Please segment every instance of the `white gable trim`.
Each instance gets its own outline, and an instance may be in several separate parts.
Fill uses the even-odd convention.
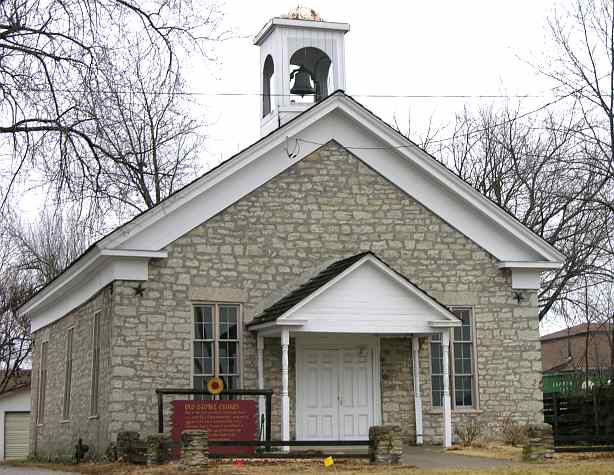
[[[65,315],[85,302],[107,285],[115,280],[123,280],[146,281],[148,277],[148,263],[151,258],[167,258],[167,251],[152,252],[148,251],[117,251],[101,250],[94,246],[81,260],[76,262],[69,272],[62,274],[43,291],[36,295],[19,309],[20,314],[31,314],[31,328],[33,332],[49,324]]]
[[[103,239],[99,244],[101,248],[125,248],[158,250],[237,201],[318,148],[321,144],[333,140],[350,147],[364,144],[365,149],[353,151],[377,171],[469,237],[486,250],[502,261],[518,260],[516,256],[505,255],[493,249],[484,235],[500,234],[497,240],[515,239],[529,250],[521,261],[539,266],[542,261],[550,266],[560,267],[565,258],[561,253],[495,204],[474,189],[415,145],[396,132],[357,103],[341,93],[336,93],[236,156],[232,159]],[[418,166],[427,176],[436,181],[441,189],[451,191],[463,206],[474,209],[487,220],[494,229],[470,232],[463,223],[463,219],[455,218],[456,210],[446,213],[447,206],[435,204],[436,196],[431,187],[425,186],[419,197],[415,196],[421,190],[415,189],[415,182],[401,179],[398,167],[386,167],[381,147],[391,147],[383,152],[402,155],[407,161],[406,165]],[[363,130],[341,137],[343,127],[311,126],[329,115],[337,120],[345,119],[362,125],[371,134],[365,134]],[[192,217],[185,213],[181,220],[172,216],[180,207],[205,194],[214,194],[202,202]],[[301,143],[301,155],[293,159],[286,157],[285,146],[294,147],[293,138],[311,139]],[[269,155],[266,160],[259,161],[257,170],[249,166],[265,154]],[[163,233],[154,225],[162,219],[166,221]],[[224,190],[215,189],[221,183],[226,181]],[[356,137],[363,142],[346,143]]]
[[[341,108],[352,117],[358,120],[373,133],[407,158],[418,165],[469,204],[475,207],[504,229],[508,229],[519,240],[543,256],[543,260],[555,263],[560,267],[565,259],[564,255],[538,235],[534,233],[504,210],[487,198],[448,169],[415,144],[408,140],[356,102],[346,96]],[[411,190],[404,189],[408,194],[412,195]],[[392,177],[383,175],[387,178],[392,180]],[[428,207],[428,202],[422,202]]]
[[[142,266],[149,258],[164,257],[159,252],[170,243],[242,198],[320,147],[322,143],[336,140],[343,146],[353,147],[364,144],[365,150],[351,150],[367,164],[504,263],[524,264],[525,268],[510,266],[517,285],[539,287],[539,272],[560,267],[564,259],[562,254],[421,150],[342,92],[336,92],[280,128],[130,222],[111,233],[20,309],[20,313],[29,313],[34,321],[44,312],[47,323],[65,316],[68,306],[56,302],[71,301],[74,308],[85,301],[76,302],[77,298],[88,298],[115,278],[128,279],[135,275],[144,276],[146,271],[118,273],[106,272],[103,280],[91,270],[99,270],[99,259],[139,259]],[[285,148],[294,146],[294,139],[307,139],[301,145],[300,156],[289,158]],[[97,277],[88,281],[82,277],[84,272]]]
[[[427,305],[431,312],[428,320],[423,322],[423,327],[419,330],[424,333],[424,327],[429,327],[433,329],[461,326],[460,320],[447,308],[430,297],[417,287],[405,279],[373,255],[366,255],[340,274],[306,297],[281,315],[276,320],[251,327],[250,329],[256,331],[264,330],[268,332],[277,327],[291,327],[291,331],[301,331],[301,328],[311,322],[303,316],[295,317],[304,308],[310,303],[334,289],[341,282],[347,279],[368,263],[374,265],[381,277],[390,278],[414,298]],[[383,334],[399,334],[398,326],[388,326],[387,319],[381,319],[373,328],[372,333]],[[341,328],[339,332],[352,333],[357,330],[349,326],[345,328]]]

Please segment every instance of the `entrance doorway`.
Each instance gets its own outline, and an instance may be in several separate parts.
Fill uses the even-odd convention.
[[[297,397],[296,419],[297,439],[302,440],[367,440],[369,427],[379,422],[379,414],[375,409],[379,399],[374,390],[379,384],[379,366],[374,363],[379,360],[376,337],[345,337],[337,334],[333,339],[328,335],[324,337],[297,337],[297,377],[296,381]]]

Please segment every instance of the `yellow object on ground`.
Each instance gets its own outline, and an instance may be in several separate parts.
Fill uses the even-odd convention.
[[[324,458],[324,466],[327,467],[332,466],[334,463],[334,461],[332,456],[331,456]]]

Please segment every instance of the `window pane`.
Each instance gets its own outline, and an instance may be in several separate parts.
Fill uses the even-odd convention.
[[[220,306],[219,310],[220,330],[220,339],[238,339],[238,307],[234,306]]]
[[[433,391],[432,398],[432,403],[433,407],[439,407],[443,406],[443,391]]]
[[[220,359],[230,357],[234,357],[238,355],[238,346],[236,342],[225,341],[219,343],[219,355]]]
[[[213,320],[213,310],[212,306],[206,306],[202,305],[204,306],[199,306],[195,307],[195,323],[203,323],[212,324]]]
[[[238,317],[238,306],[232,306],[222,305],[219,307],[220,323],[225,323],[236,324]]]
[[[220,374],[227,374],[229,373],[228,366],[228,358],[224,358],[220,357],[219,365],[220,364],[219,370]]]
[[[212,358],[213,354],[212,348],[213,344],[212,342],[194,341],[194,357],[205,357]]]
[[[456,406],[472,406],[472,376],[455,376],[455,402]]]
[[[240,378],[237,376],[224,376],[222,377],[226,389],[239,389],[240,387]]]
[[[208,340],[213,339],[213,324],[207,324],[195,323],[195,339],[202,340],[206,339]]]
[[[473,339],[471,309],[454,309],[453,312],[462,320],[462,326],[454,329],[454,363],[453,367],[454,371],[453,375],[454,379],[454,402],[456,407],[473,407]]]
[[[468,325],[464,325],[462,326],[463,336],[463,340],[467,341],[471,341],[471,327],[468,323]]]
[[[240,387],[239,382],[240,365],[239,356],[239,342],[240,306],[236,305],[199,305],[194,307],[193,373],[194,377],[193,382],[195,389],[206,389],[207,380],[215,374],[221,377],[225,383],[225,387],[231,389]]]
[[[194,388],[194,389],[201,390],[205,389],[206,385],[206,378],[201,376],[194,376],[193,380]]]
[[[432,337],[430,346],[431,352],[431,373],[432,395],[432,404],[434,407],[438,407],[442,406],[443,396],[443,355],[441,341],[441,334]]]
[[[213,375],[213,358],[194,358],[194,374],[198,374]]]

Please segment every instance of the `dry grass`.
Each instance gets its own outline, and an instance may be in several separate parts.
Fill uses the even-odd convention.
[[[332,468],[325,468],[320,461],[293,462],[281,461],[270,462],[256,461],[242,466],[238,466],[227,463],[218,463],[212,462],[208,474],[230,475],[296,474],[321,474],[342,473],[346,475],[383,475],[391,473],[395,475],[581,475],[610,475],[614,473],[614,463],[601,461],[583,462],[570,463],[566,462],[536,465],[520,464],[509,467],[499,467],[488,469],[417,469],[410,466],[376,467],[363,462],[347,461],[338,461]],[[168,466],[152,468],[139,466],[120,464],[83,464],[79,466],[50,464],[28,464],[28,466],[82,473],[88,475],[185,475],[185,473],[172,466]]]
[[[453,447],[453,453],[457,454],[489,458],[502,460],[521,461],[522,459],[522,447],[515,447],[508,445],[500,445],[488,444],[490,445],[471,447]]]

